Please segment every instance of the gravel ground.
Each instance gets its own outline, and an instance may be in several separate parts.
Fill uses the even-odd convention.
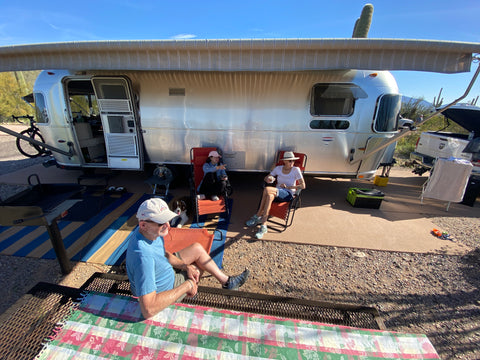
[[[431,255],[389,252],[247,240],[227,240],[224,256],[225,271],[229,274],[240,272],[247,266],[251,271],[251,277],[242,290],[282,296],[373,306],[378,309],[388,330],[426,334],[435,347],[442,359],[480,359],[480,272],[478,267],[480,258],[480,219],[437,217],[431,219],[438,227],[452,235],[455,241],[469,246],[474,250],[464,256]],[[79,287],[95,272],[119,271],[106,266],[78,263],[69,276],[61,276],[57,260],[43,260],[0,255],[0,287],[4,289],[0,309],[0,314],[39,281],[58,283],[68,286]],[[202,279],[202,285],[218,286],[213,278]]]

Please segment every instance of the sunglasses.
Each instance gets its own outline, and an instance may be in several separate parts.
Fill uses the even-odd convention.
[[[149,220],[143,220],[146,222],[154,224],[158,226],[158,227],[162,227],[166,225],[167,223],[160,224],[156,222]]]

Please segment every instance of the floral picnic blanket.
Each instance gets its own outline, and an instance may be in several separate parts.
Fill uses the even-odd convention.
[[[247,313],[180,304],[170,306],[149,320],[143,320],[138,302],[131,297],[93,292],[87,292],[81,301],[73,310],[66,321],[58,326],[56,335],[45,344],[37,359],[219,359],[375,359],[385,358],[406,359],[439,359],[438,355],[426,336],[377,330],[369,330]]]

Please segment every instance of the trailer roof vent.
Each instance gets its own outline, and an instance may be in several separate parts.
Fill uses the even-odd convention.
[[[185,88],[169,88],[169,96],[185,96]]]

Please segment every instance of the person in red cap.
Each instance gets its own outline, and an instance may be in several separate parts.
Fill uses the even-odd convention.
[[[226,165],[221,162],[221,155],[216,151],[211,151],[203,167],[204,176],[197,190],[199,194],[199,199],[203,200],[204,198],[208,198],[214,201],[218,201],[220,196],[226,193],[228,182],[228,177],[226,173]]]
[[[250,273],[248,269],[236,276],[229,276],[223,273],[202,246],[198,243],[189,246],[174,254],[165,251],[164,238],[168,233],[170,228],[169,222],[178,215],[171,211],[163,200],[159,198],[152,198],[143,202],[139,207],[137,214],[139,225],[131,234],[126,255],[126,267],[132,293],[139,301],[142,314],[146,319],[155,315],[163,309],[186,296],[194,296],[197,292],[197,285],[202,274],[205,271],[211,274],[221,283],[223,288],[235,290],[244,284]]]

